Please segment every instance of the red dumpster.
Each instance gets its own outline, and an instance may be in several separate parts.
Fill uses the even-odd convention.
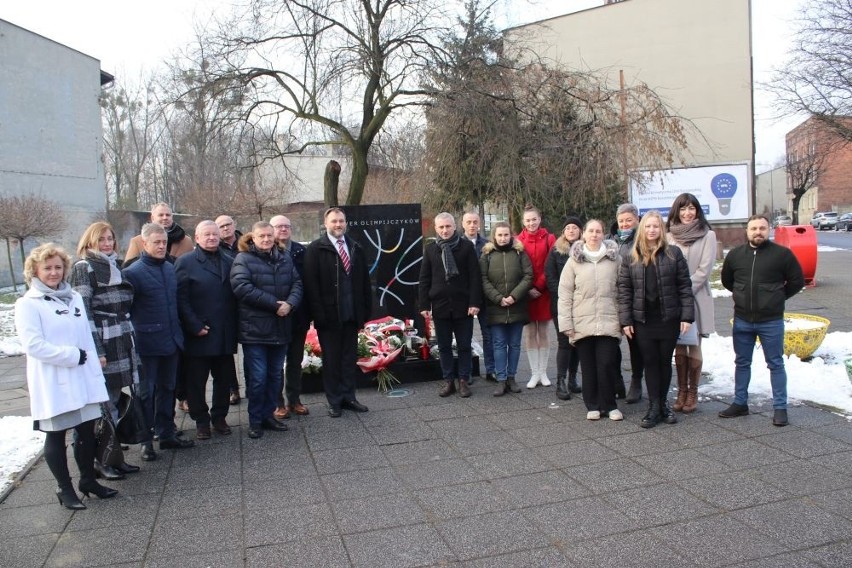
[[[815,276],[817,265],[817,236],[814,228],[809,225],[796,225],[794,226],[782,226],[776,227],[774,239],[776,243],[791,249],[799,262],[803,271],[806,286],[815,286]]]

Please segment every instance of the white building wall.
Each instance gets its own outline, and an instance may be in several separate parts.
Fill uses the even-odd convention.
[[[628,0],[519,27],[507,32],[507,40],[526,43],[539,55],[573,69],[602,71],[606,76],[610,88],[619,88],[619,70],[624,70],[626,86],[645,83],[665,99],[677,114],[691,120],[711,144],[707,145],[701,136],[690,137],[690,149],[695,156],[680,166],[753,161],[753,126],[750,19],[749,0]]]
[[[102,213],[106,208],[105,182],[102,161],[102,134],[99,102],[101,69],[98,60],[0,19],[0,192],[5,195],[38,195],[58,202],[66,212],[68,227],[64,234],[54,239],[73,250],[82,231],[97,213]],[[0,283],[8,283],[6,262],[0,261]],[[27,242],[28,251],[35,244]]]

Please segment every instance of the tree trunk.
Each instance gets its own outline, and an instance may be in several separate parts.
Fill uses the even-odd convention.
[[[11,247],[9,239],[5,239],[6,243],[7,253],[8,262],[10,271],[10,275],[15,293],[18,292],[16,279],[14,273],[14,269],[12,260],[11,256],[12,254]]]
[[[791,207],[792,225],[799,225],[799,203],[801,199],[802,195],[796,196],[795,192],[791,201]]]
[[[330,160],[325,168],[324,183],[324,199],[326,207],[334,207],[339,204],[338,195],[339,178],[341,171],[341,166],[336,160]]]
[[[360,205],[363,198],[366,180],[369,172],[367,160],[367,150],[353,148],[352,155],[352,162],[353,168],[349,191],[346,203],[348,205]]]
[[[25,266],[26,258],[26,254],[24,246],[24,239],[19,239],[19,243],[21,251],[21,255],[22,271],[26,270]],[[25,287],[29,288],[26,284],[25,282]]]

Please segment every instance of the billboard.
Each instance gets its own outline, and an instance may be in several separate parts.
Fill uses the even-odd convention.
[[[696,196],[708,220],[712,222],[745,221],[750,215],[751,176],[748,164],[734,164],[679,168],[671,170],[637,172],[630,188],[631,200],[639,209],[641,215],[650,210],[658,210],[665,218],[675,198],[682,193],[691,193]]]

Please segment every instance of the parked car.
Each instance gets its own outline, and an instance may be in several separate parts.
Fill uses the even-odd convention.
[[[852,231],[852,213],[845,213],[839,217],[835,226],[835,229],[839,231]]]
[[[774,219],[773,224],[774,227],[785,226],[792,226],[792,217],[788,215],[779,215]]]
[[[834,212],[816,212],[811,220],[811,224],[816,230],[830,229],[834,229],[838,219],[838,213]]]

